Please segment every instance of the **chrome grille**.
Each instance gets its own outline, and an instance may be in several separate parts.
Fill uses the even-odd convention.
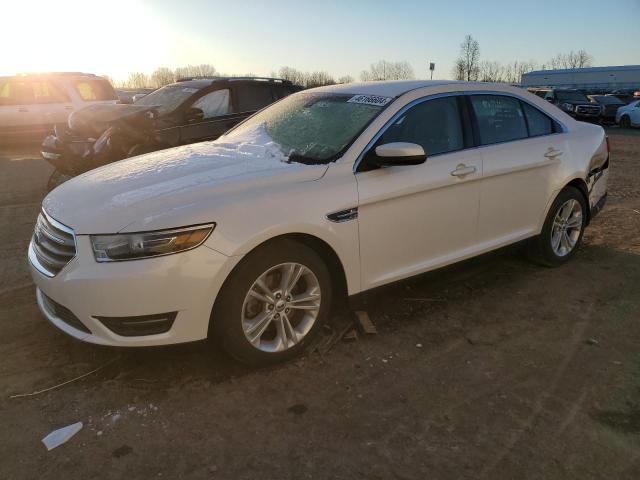
[[[580,114],[591,115],[598,115],[600,112],[600,107],[594,106],[578,105],[576,108],[576,113]]]
[[[62,268],[76,255],[76,248],[74,235],[72,230],[51,218],[46,213],[41,212],[37,220],[30,248],[31,249],[30,256],[32,262],[36,268],[46,275],[53,276],[62,270]]]

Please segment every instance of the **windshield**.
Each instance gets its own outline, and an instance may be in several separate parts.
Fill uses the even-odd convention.
[[[288,161],[310,164],[326,164],[338,158],[343,152],[392,99],[387,97],[317,93],[299,93],[290,96],[258,113],[227,134],[223,140],[227,141],[236,138],[240,139],[252,135],[259,130],[267,136],[266,142],[275,144]]]
[[[196,92],[199,90],[198,89],[179,85],[170,85],[159,89],[141,98],[134,103],[137,105],[154,106],[158,107],[157,111],[161,115],[169,113],[173,111]]]
[[[583,93],[576,91],[556,91],[557,98],[561,101],[576,101],[580,102],[591,103],[589,101]]]
[[[595,100],[599,103],[607,105],[613,104],[620,105],[625,103],[616,97],[610,96],[593,96],[592,98]]]

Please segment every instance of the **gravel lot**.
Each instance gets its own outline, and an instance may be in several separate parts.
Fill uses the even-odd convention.
[[[254,371],[233,363],[206,343],[130,351],[81,344],[58,332],[39,315],[24,256],[50,170],[31,147],[5,147],[0,153],[0,479],[59,478],[390,479],[526,478],[531,479],[640,479],[640,167],[640,132],[611,129],[612,169],[609,204],[588,229],[584,246],[572,263],[554,270],[529,264],[516,249],[489,255],[380,295],[368,310],[380,333],[351,343],[341,342],[325,351],[332,332],[326,331],[319,350],[290,364]],[[85,427],[68,443],[48,453],[40,441],[51,430],[80,421]],[[16,398],[10,396],[45,389],[101,367],[97,372],[56,389],[33,396]],[[337,316],[333,330],[338,331],[347,320]]]

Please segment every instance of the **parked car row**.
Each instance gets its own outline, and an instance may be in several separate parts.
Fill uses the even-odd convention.
[[[166,148],[202,141],[215,139],[252,114],[270,104],[303,88],[284,80],[271,78],[203,78],[185,79],[154,91],[137,100],[134,104],[94,105],[71,114],[67,122],[56,125],[53,133],[45,138],[41,151],[44,158],[56,168],[49,182],[49,188],[55,187],[64,176],[75,176],[102,165],[125,158]]]
[[[528,88],[529,91],[543,98],[578,120],[587,121],[596,121],[603,124],[612,124],[616,123],[623,127],[635,126],[639,123],[633,120],[634,107],[624,108],[640,99],[640,89],[605,91],[607,90],[594,90],[586,91],[577,89],[561,88]],[[623,109],[620,115],[616,115],[619,109]]]

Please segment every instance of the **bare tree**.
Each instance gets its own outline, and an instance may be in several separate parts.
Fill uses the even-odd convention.
[[[352,83],[354,82],[354,78],[353,77],[349,75],[345,75],[338,78],[337,81],[338,84],[343,84]]]
[[[201,64],[199,65],[188,65],[184,67],[179,67],[175,69],[174,74],[176,78],[203,77],[212,77],[219,76],[219,74],[214,66],[210,64]]]
[[[416,78],[413,68],[409,62],[405,61],[392,62],[384,60],[381,60],[376,63],[371,65],[369,70],[362,71],[360,76],[363,81],[390,80],[403,80]]]
[[[576,52],[572,51],[565,54],[562,53],[555,56],[547,63],[554,69],[582,68],[591,66],[593,58],[586,50],[582,49]]]
[[[460,55],[454,66],[454,71],[457,78],[459,75],[458,69],[465,73],[463,79],[468,81],[477,80],[480,73],[479,61],[480,63],[480,49],[479,44],[471,35],[467,35],[462,43],[460,47]]]
[[[314,71],[306,74],[304,83],[305,87],[309,88],[313,88],[322,86],[327,85],[331,85],[336,83],[333,77],[329,73],[322,71]]]
[[[124,82],[123,86],[130,88],[147,88],[150,84],[149,79],[147,75],[141,72],[133,72],[129,74],[129,75],[126,81]]]
[[[484,82],[500,82],[504,81],[504,68],[499,62],[495,61],[484,61],[479,63],[479,79]]]
[[[461,80],[459,81],[465,80],[465,66],[464,62],[462,58],[458,58],[455,62],[453,67],[452,70],[452,74],[455,80]]]
[[[304,85],[306,80],[304,72],[299,71],[292,67],[284,66],[279,69],[277,76],[280,78],[291,81],[293,83],[299,85]]]
[[[152,87],[157,88],[167,85],[176,81],[174,72],[170,69],[165,67],[159,67],[151,74],[150,81]]]

